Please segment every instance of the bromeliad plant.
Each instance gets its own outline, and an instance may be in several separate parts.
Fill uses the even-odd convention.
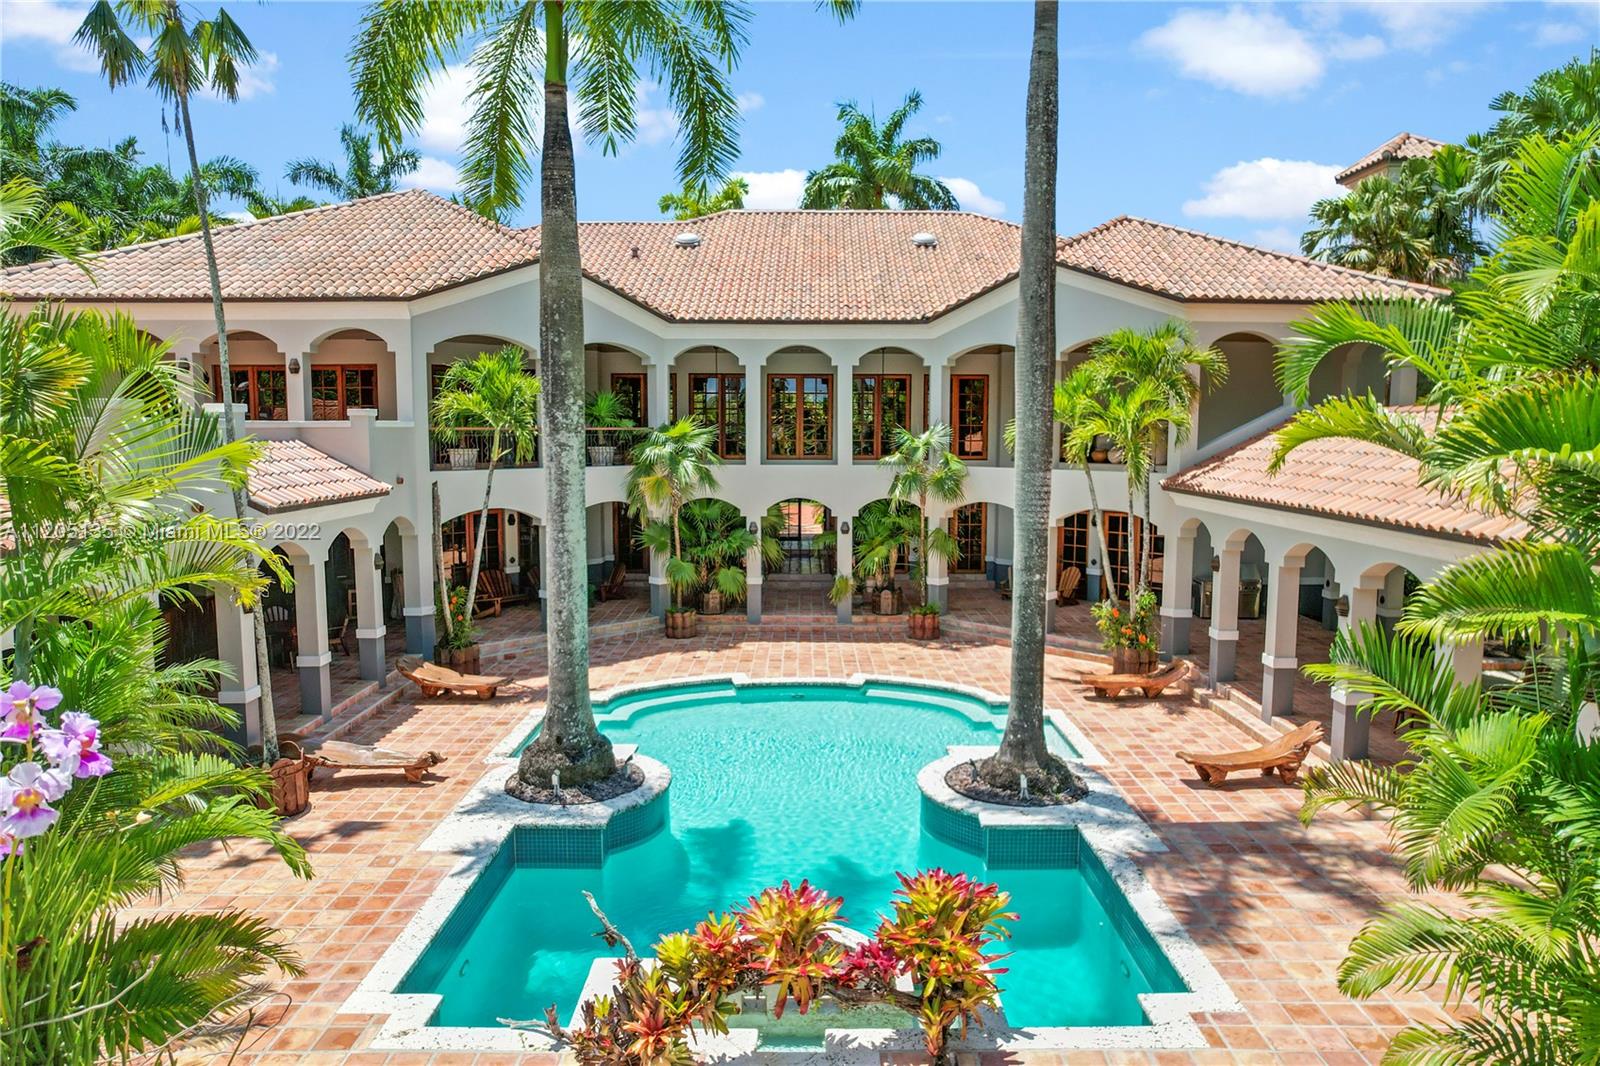
[[[804,882],[770,887],[727,914],[709,916],[692,930],[665,935],[656,943],[656,965],[648,966],[595,906],[607,943],[624,945],[613,992],[584,1002],[578,1027],[563,1029],[551,1007],[542,1026],[571,1047],[582,1066],[659,1066],[692,1062],[688,1044],[694,1029],[726,1034],[735,994],[773,992],[773,1015],[780,1018],[791,1002],[804,1015],[824,995],[847,1009],[875,1004],[895,1006],[916,1019],[935,1063],[949,1062],[951,1030],[965,1028],[998,1003],[999,956],[988,953],[994,944],[1006,938],[1009,896],[994,885],[935,868],[900,877],[890,915],[882,918],[872,938],[850,936],[839,915],[844,901]]]

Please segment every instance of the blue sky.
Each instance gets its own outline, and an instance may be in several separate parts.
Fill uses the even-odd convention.
[[[1489,100],[1600,42],[1600,2],[1418,3],[1349,1],[1316,4],[1070,3],[1062,9],[1063,109],[1058,230],[1070,234],[1127,212],[1259,243],[1292,247],[1310,202],[1333,190],[1331,175],[1400,129],[1454,141],[1492,122]],[[1021,204],[1022,118],[1032,11],[1027,4],[867,2],[855,21],[840,27],[805,3],[756,3],[750,42],[733,82],[745,106],[739,170],[749,174],[752,207],[793,206],[805,170],[827,163],[836,131],[835,102],[851,97],[886,114],[915,86],[926,103],[912,131],[939,138],[945,153],[928,170],[949,180],[965,207],[1016,220]],[[355,3],[277,2],[228,5],[263,55],[238,104],[199,101],[193,114],[202,155],[233,154],[256,166],[285,196],[296,191],[281,177],[288,159],[306,155],[338,159],[337,128],[353,114],[346,56],[362,8]],[[86,4],[0,0],[0,76],[13,83],[64,87],[81,101],[58,135],[71,142],[108,143],[133,132],[153,159],[168,158],[156,98],[141,88],[105,91],[87,57],[69,42]],[[657,197],[674,186],[675,125],[658,92],[641,84],[641,138],[614,158],[586,148],[579,157],[579,214],[586,219],[655,218]],[[414,141],[427,160],[415,180],[444,191],[454,179],[465,78],[442,78],[429,100],[429,123]]]

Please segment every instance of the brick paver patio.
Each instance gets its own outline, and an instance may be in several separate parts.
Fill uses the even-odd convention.
[[[1171,851],[1140,860],[1148,876],[1245,1005],[1244,1013],[1199,1017],[1211,1049],[1197,1052],[1029,1054],[1026,1062],[1224,1062],[1349,1063],[1374,1061],[1404,1021],[1438,1016],[1433,998],[1423,992],[1352,1003],[1334,985],[1335,968],[1352,936],[1382,901],[1405,893],[1398,868],[1386,852],[1382,823],[1353,814],[1328,814],[1307,830],[1296,819],[1300,791],[1245,774],[1218,791],[1205,788],[1172,755],[1173,749],[1231,747],[1250,740],[1226,718],[1186,699],[1086,701],[1073,681],[1089,663],[1074,656],[1053,653],[1047,661],[1048,701],[1068,712],[1109,761],[1103,769],[1162,837]],[[449,760],[425,784],[406,786],[398,776],[353,773],[320,777],[313,787],[313,808],[289,825],[311,854],[317,878],[299,882],[257,848],[212,849],[189,858],[187,885],[166,904],[198,909],[238,906],[271,919],[286,931],[305,960],[306,975],[283,983],[234,1062],[302,1066],[534,1062],[553,1065],[555,1055],[395,1054],[366,1050],[383,1019],[340,1014],[339,1007],[453,864],[453,856],[418,852],[417,845],[483,772],[482,757],[544,693],[542,650],[503,658],[496,667],[523,680],[492,704],[419,700],[412,691],[354,729],[349,739],[444,752]],[[897,627],[775,624],[715,630],[692,641],[670,642],[653,633],[600,639],[592,649],[594,686],[733,671],[760,677],[895,674],[1006,690],[1010,649],[985,639],[950,637],[932,644],[911,644]],[[1004,1062],[1004,1056],[983,1055],[983,1066]]]

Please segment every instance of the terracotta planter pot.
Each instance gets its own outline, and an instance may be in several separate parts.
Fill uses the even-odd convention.
[[[457,649],[445,649],[444,654],[445,664],[460,673],[479,673],[481,660],[480,648],[479,644],[473,644],[465,648]]]
[[[1112,672],[1124,674],[1144,674],[1154,671],[1158,662],[1155,649],[1115,648],[1111,650],[1112,660]]]
[[[911,637],[915,639],[928,640],[939,638],[940,628],[941,615],[934,613],[913,613],[909,618],[909,628]]]
[[[300,814],[310,806],[309,793],[310,765],[299,746],[287,740],[280,745],[280,757],[267,771],[272,781],[270,805],[281,816],[288,817]]]
[[[667,638],[682,639],[696,636],[698,632],[698,613],[694,610],[683,610],[681,611],[667,611],[665,618],[665,631]]]

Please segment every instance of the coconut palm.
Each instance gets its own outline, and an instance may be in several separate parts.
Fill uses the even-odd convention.
[[[670,541],[658,533],[654,541],[646,542],[655,550],[667,549],[668,557],[665,575],[673,593],[674,609],[682,609],[683,593],[695,587],[700,575],[693,561],[684,554],[680,515],[685,504],[692,498],[715,492],[718,487],[714,470],[723,463],[715,448],[716,429],[691,416],[649,431],[633,448],[632,465],[625,485],[631,511],[670,533]]]
[[[1195,346],[1192,326],[1175,319],[1145,330],[1122,328],[1110,332],[1093,344],[1086,374],[1099,382],[1101,389],[1131,389],[1141,384],[1150,384],[1155,405],[1184,410],[1186,417],[1171,422],[1178,443],[1186,442],[1193,422],[1187,413],[1194,410],[1202,392],[1222,387],[1230,372],[1226,356],[1216,348]],[[1150,584],[1154,532],[1150,519],[1150,475],[1157,457],[1164,452],[1167,425],[1151,423],[1142,472],[1136,483],[1145,511],[1138,587],[1145,590]],[[1139,420],[1148,420],[1150,405],[1140,404],[1136,409]]]
[[[895,505],[914,501],[917,509],[916,537],[918,566],[915,575],[921,603],[928,606],[928,573],[935,535],[928,520],[930,502],[957,503],[963,498],[967,475],[966,465],[950,451],[951,427],[938,423],[917,435],[898,425],[894,430],[895,450],[879,459],[879,465],[892,473],[888,499]],[[953,547],[951,543],[943,554],[953,556]]]
[[[47,87],[31,89],[0,81],[0,171],[9,179],[25,177],[41,184],[45,181],[44,139],[50,128],[63,116],[78,109],[76,99],[62,89]]]
[[[539,300],[538,312],[549,515],[549,685],[546,725],[524,757],[522,773],[543,787],[554,770],[576,785],[614,772],[614,758],[595,724],[589,695],[584,424],[583,304],[569,93],[575,97],[583,130],[609,154],[636,133],[636,84],[645,73],[661,82],[681,122],[678,172],[685,185],[701,190],[722,177],[735,160],[739,110],[727,75],[738,61],[750,12],[741,3],[603,3],[417,4],[404,0],[378,0],[366,8],[352,57],[358,118],[371,124],[387,152],[423,122],[423,96],[431,79],[470,48],[473,84],[462,171],[466,200],[493,214],[506,214],[521,206],[531,172],[536,130],[541,130]]]
[[[663,195],[658,202],[658,209],[664,214],[669,214],[676,220],[688,220],[726,210],[735,210],[744,208],[744,198],[749,192],[749,184],[744,178],[728,178],[721,188],[708,197],[695,188],[685,187],[682,191]]]
[[[1045,592],[1049,586],[1048,563],[1053,400],[1056,353],[1056,248],[1055,227],[1059,122],[1059,10],[1054,0],[1036,0],[1025,116],[1024,199],[1019,280],[1017,364],[1017,414],[1015,423],[1016,483],[1027,490],[1018,493],[1014,506],[1011,683],[1007,724],[998,751],[977,770],[991,787],[1014,791],[1030,788],[1075,797],[1083,793],[1083,784],[1067,765],[1048,751],[1044,729]]]
[[[1502,115],[1487,132],[1468,136],[1466,144],[1476,157],[1469,199],[1480,213],[1491,214],[1495,208],[1500,179],[1513,164],[1524,140],[1535,133],[1553,141],[1572,136],[1600,122],[1600,48],[1591,47],[1587,57],[1577,56],[1562,67],[1542,72],[1525,91],[1506,91],[1491,101],[1490,108]]]
[[[471,359],[451,363],[444,375],[430,411],[434,426],[446,441],[459,440],[463,432],[489,433],[484,499],[478,519],[467,593],[466,618],[473,618],[483,551],[486,538],[494,474],[503,458],[525,463],[532,459],[536,447],[540,380],[524,370],[522,349],[509,345],[492,352],[483,352]]]
[[[345,201],[393,191],[399,179],[415,171],[420,164],[420,153],[414,149],[399,149],[375,159],[371,135],[350,124],[343,124],[339,136],[345,157],[344,173],[340,173],[337,164],[307,157],[295,160],[288,164],[285,175],[292,184],[309,186]]]
[[[220,381],[232,381],[228,339],[219,269],[212,234],[208,185],[199,159],[190,114],[190,97],[196,91],[209,91],[228,101],[237,101],[240,71],[256,59],[255,49],[239,25],[220,6],[212,20],[193,20],[176,0],[98,0],[88,12],[73,39],[95,54],[112,91],[143,77],[165,105],[171,104],[173,122],[182,135],[190,166],[190,191],[194,201],[206,266],[216,334]],[[278,750],[266,633],[261,612],[253,612],[261,700],[260,709],[263,757],[266,766],[277,760]],[[224,440],[234,442],[236,424],[232,388],[223,388]],[[232,488],[234,516],[242,519],[247,511],[243,483]],[[150,43],[142,48],[135,37],[147,37]]]
[[[942,181],[917,172],[917,167],[940,157],[941,144],[930,136],[902,140],[906,123],[923,107],[921,93],[913,89],[902,104],[880,124],[872,112],[863,112],[853,100],[840,104],[837,118],[843,127],[834,148],[836,161],[808,174],[800,207],[807,209],[881,209],[885,208],[959,210],[959,202]]]

